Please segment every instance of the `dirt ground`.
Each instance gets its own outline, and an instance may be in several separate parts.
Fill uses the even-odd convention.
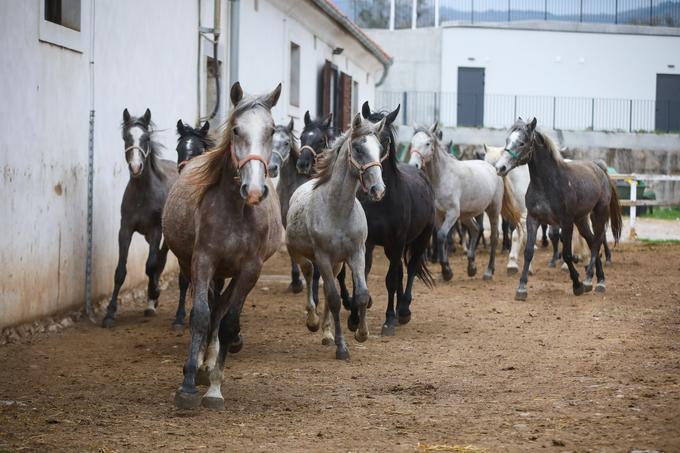
[[[387,268],[380,252],[369,281],[375,303],[369,313],[371,337],[360,345],[349,335],[351,362],[335,361],[333,347],[321,346],[320,334],[306,331],[302,295],[287,294],[288,257],[280,253],[267,263],[263,277],[248,299],[243,316],[244,349],[228,361],[223,388],[227,411],[176,412],[173,405],[174,389],[180,384],[188,337],[169,332],[177,295],[176,284],[162,293],[160,313],[153,319],[142,318],[142,304],[122,306],[116,327],[108,331],[84,321],[61,333],[40,335],[25,343],[0,347],[0,450],[83,451],[429,451],[616,451],[643,450],[680,451],[680,246],[623,244],[614,249],[614,266],[607,269],[608,293],[573,297],[566,272],[547,268],[548,251],[538,251],[527,303],[512,300],[518,277],[506,277],[502,255],[494,282],[481,281],[483,256],[478,258],[479,275],[471,279],[464,274],[465,262],[459,254],[451,259],[455,278],[430,290],[416,284],[412,321],[390,338],[379,337],[385,304],[384,273]]]

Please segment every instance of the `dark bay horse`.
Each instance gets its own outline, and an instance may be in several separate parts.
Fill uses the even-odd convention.
[[[290,199],[295,190],[310,179],[318,159],[327,147],[336,134],[335,130],[332,126],[333,113],[322,119],[312,120],[308,110],[304,116],[304,126],[300,138],[301,146],[298,148],[292,135],[292,126],[290,132],[292,149],[287,163],[281,167],[281,176],[277,190],[281,204],[281,214],[284,226],[286,226],[286,220]],[[294,293],[302,292],[303,286],[298,265],[291,259],[291,282],[288,288]],[[318,290],[319,272],[315,269],[314,287],[315,300],[318,301]]]
[[[357,192],[357,196],[365,212],[368,225],[368,237],[366,243],[366,273],[370,273],[374,246],[382,246],[389,261],[389,267],[385,280],[388,293],[388,299],[385,322],[382,327],[382,335],[391,336],[395,334],[397,315],[400,324],[408,323],[411,318],[410,308],[414,278],[418,277],[428,288],[434,284],[426,265],[426,250],[434,227],[435,213],[433,188],[424,173],[414,167],[397,161],[395,132],[392,125],[400,109],[400,105],[392,112],[372,112],[366,101],[362,107],[362,116],[373,123],[378,123],[385,119],[385,125],[380,136],[382,146],[387,152],[382,163],[382,178],[388,190],[380,201],[372,201],[364,191]],[[359,322],[359,307],[352,303],[348,325],[351,330],[356,330]],[[402,258],[407,268],[407,277],[405,290],[403,286],[403,271]],[[344,272],[338,277],[344,287]]]
[[[162,241],[161,218],[164,205],[170,188],[177,179],[177,171],[174,163],[159,157],[160,145],[153,140],[154,131],[149,108],[142,117],[132,117],[126,108],[123,112],[122,133],[125,149],[125,156],[131,176],[124,193],[121,206],[121,223],[118,236],[119,250],[119,257],[114,279],[114,288],[103,322],[103,327],[112,327],[117,309],[117,300],[120,289],[125,280],[127,259],[132,236],[136,232],[144,236],[149,245],[149,252],[145,269],[149,280],[147,293],[148,297],[147,307],[144,312],[144,316],[151,316],[155,314],[160,294],[159,279],[166,263],[168,248]]]
[[[224,405],[221,389],[226,352],[238,352],[243,344],[240,332],[240,315],[245,299],[258,280],[263,264],[279,247],[283,234],[278,197],[267,195],[274,190],[271,181],[267,178],[274,130],[271,108],[278,102],[281,90],[280,83],[270,94],[245,98],[238,82],[231,87],[230,97],[234,107],[227,120],[220,143],[213,149],[190,161],[169,194],[163,215],[163,232],[170,248],[177,257],[183,274],[191,278],[193,303],[190,320],[191,341],[183,371],[184,379],[175,394],[175,406],[181,409],[197,408],[200,404],[210,408],[222,409]],[[202,399],[196,386],[200,366],[200,374],[209,378],[210,387]],[[213,281],[227,278],[232,278],[223,293],[218,291]]]
[[[178,142],[176,147],[177,155],[177,167],[180,174],[184,167],[191,159],[200,155],[215,146],[214,139],[208,134],[210,126],[208,120],[199,128],[194,128],[186,124],[180,119],[177,123]],[[189,286],[189,280],[180,271],[179,276],[179,300],[175,319],[172,325],[172,329],[177,332],[183,332],[184,328],[186,294]]]
[[[569,269],[574,295],[580,295],[592,289],[593,266],[596,270],[597,278],[596,292],[605,292],[605,278],[599,253],[605,234],[607,222],[610,221],[615,243],[620,239],[622,222],[616,187],[608,175],[606,166],[603,162],[583,161],[566,162],[550,139],[536,129],[537,119],[525,123],[520,117],[509,131],[504,152],[495,165],[498,175],[506,175],[513,167],[528,163],[531,180],[526,194],[527,216],[527,243],[524,254],[524,266],[515,298],[526,301],[529,266],[533,257],[538,225],[542,223],[559,226],[563,248],[563,258]],[[592,254],[586,272],[586,278],[582,284],[572,260],[572,235],[574,224],[586,240]],[[589,217],[592,224],[592,231],[588,222]]]

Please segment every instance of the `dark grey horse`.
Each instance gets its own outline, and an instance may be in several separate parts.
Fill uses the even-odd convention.
[[[176,163],[158,158],[160,145],[153,140],[154,129],[151,120],[151,113],[148,108],[142,117],[132,117],[126,108],[123,113],[122,134],[125,148],[125,157],[129,166],[130,178],[124,193],[121,208],[121,224],[118,237],[119,247],[119,257],[114,279],[114,288],[103,323],[103,327],[112,327],[117,309],[117,297],[126,276],[126,264],[132,235],[136,232],[143,235],[149,244],[149,253],[146,264],[146,273],[148,277],[148,300],[144,315],[149,316],[155,314],[160,293],[159,279],[165,265],[168,249],[165,244],[161,245],[162,240],[161,217],[166,198],[170,188],[177,179]]]
[[[193,128],[185,123],[180,119],[177,123],[178,142],[176,147],[177,155],[177,167],[180,174],[184,167],[191,159],[200,155],[215,146],[213,138],[208,134],[210,126],[208,120],[199,128]],[[172,325],[172,329],[177,332],[183,332],[184,328],[186,294],[189,286],[189,280],[180,271],[179,276],[179,300],[175,319]]]

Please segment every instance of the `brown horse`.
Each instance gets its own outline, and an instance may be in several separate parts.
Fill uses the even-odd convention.
[[[281,90],[280,84],[270,94],[245,99],[239,82],[232,86],[230,95],[234,108],[227,121],[221,142],[214,149],[190,161],[169,194],[163,215],[163,232],[170,248],[177,257],[183,274],[191,279],[193,306],[190,319],[191,341],[183,371],[184,379],[175,396],[176,407],[183,409],[197,408],[201,403],[206,407],[220,410],[224,406],[221,388],[226,351],[234,353],[241,350],[240,315],[245,299],[258,280],[263,264],[279,248],[283,232],[277,195],[266,196],[275,190],[267,177],[274,129],[271,108],[277,103]],[[196,386],[198,374],[202,382],[207,377],[211,386],[201,399]],[[223,278],[232,278],[226,289],[221,293],[212,282]]]
[[[569,269],[575,296],[592,290],[593,266],[596,266],[597,280],[596,292],[605,292],[605,279],[599,252],[605,236],[607,222],[611,220],[611,228],[616,243],[619,239],[622,225],[621,212],[615,185],[608,175],[606,166],[603,162],[583,161],[565,162],[552,141],[544,134],[536,130],[537,118],[525,123],[520,117],[510,130],[503,153],[495,165],[498,174],[504,176],[512,169],[523,164],[529,164],[530,181],[525,197],[527,209],[527,242],[524,254],[524,266],[515,298],[526,301],[528,273],[533,256],[538,225],[543,223],[560,227],[563,246],[563,258]],[[574,224],[586,240],[591,252],[591,258],[586,271],[586,279],[582,284],[572,261],[572,235]],[[592,223],[592,232],[588,220],[589,216]]]

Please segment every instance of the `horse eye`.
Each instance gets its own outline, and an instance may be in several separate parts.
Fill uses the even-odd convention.
[[[239,136],[239,132],[238,127],[234,127],[233,130],[233,134],[237,136]]]
[[[276,132],[275,129],[272,129],[271,134],[271,136],[274,136],[275,132]]]

